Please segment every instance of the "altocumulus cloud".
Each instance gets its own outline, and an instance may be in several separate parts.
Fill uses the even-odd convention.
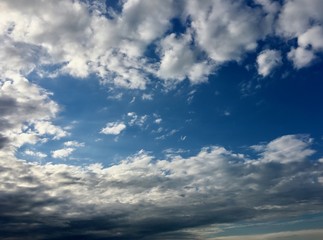
[[[105,167],[98,163],[83,167],[63,164],[34,164],[12,158],[1,158],[1,201],[0,206],[2,223],[0,227],[2,237],[12,237],[16,239],[74,239],[78,238],[95,239],[161,239],[167,235],[166,239],[199,239],[207,236],[184,230],[197,228],[212,224],[233,223],[244,220],[273,219],[301,214],[308,211],[322,211],[323,187],[323,164],[313,157],[314,151],[311,147],[312,138],[302,135],[287,135],[266,144],[252,146],[259,153],[258,157],[252,158],[228,150],[219,146],[204,148],[196,155],[186,158],[174,154],[167,160],[157,159],[143,151],[112,166]],[[294,147],[292,155],[287,152],[292,143]],[[273,239],[268,235],[266,239]]]

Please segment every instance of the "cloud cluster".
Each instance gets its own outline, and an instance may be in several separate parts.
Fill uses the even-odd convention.
[[[197,155],[186,158],[173,154],[167,160],[157,159],[143,151],[113,166],[105,167],[100,164],[94,164],[84,167],[50,163],[43,165],[27,163],[10,158],[1,158],[0,180],[1,180],[0,196],[1,223],[0,230],[3,238],[28,239],[73,239],[77,238],[96,239],[160,239],[167,235],[169,239],[190,239],[207,238],[203,234],[199,236],[190,234],[186,230],[214,224],[231,223],[248,220],[282,219],[282,217],[299,215],[309,211],[322,211],[323,175],[323,165],[313,157],[314,151],[311,147],[311,138],[299,135],[287,135],[270,142],[252,147],[259,152],[259,157],[253,158],[239,153],[235,153],[218,146],[203,148]],[[293,155],[287,152],[293,147]]]
[[[100,77],[102,83],[130,89],[145,89],[151,83],[151,77],[157,77],[167,85],[177,83],[187,79],[193,84],[206,81],[209,75],[226,62],[235,61],[241,62],[247,53],[258,51],[259,42],[273,36],[281,40],[297,39],[297,46],[289,46],[289,52],[283,54],[294,64],[295,68],[301,68],[309,65],[317,58],[317,54],[322,51],[322,3],[318,0],[302,1],[302,0],[278,2],[269,0],[256,0],[248,5],[243,1],[219,1],[207,0],[202,2],[193,0],[181,2],[170,0],[165,1],[131,0],[118,2],[115,6],[106,5],[99,1],[59,1],[53,2],[33,0],[27,4],[17,0],[0,2],[0,38],[2,42],[0,58],[0,75],[4,76],[11,71],[26,74],[34,70],[41,75],[56,76],[60,74],[69,74],[83,79],[93,73]],[[258,57],[259,74],[266,77],[277,65],[280,58],[268,52]],[[49,72],[43,67],[54,64],[59,68],[54,72]],[[182,30],[173,30],[181,24]],[[178,18],[177,26],[172,22]]]
[[[27,79],[18,74],[12,72],[5,78],[0,79],[0,108],[1,112],[0,121],[0,157],[14,154],[15,150],[25,144],[33,144],[40,141],[46,141],[50,138],[55,140],[67,136],[68,132],[57,126],[53,122],[59,111],[60,110],[58,104],[50,99],[51,94],[37,85],[29,82]]]

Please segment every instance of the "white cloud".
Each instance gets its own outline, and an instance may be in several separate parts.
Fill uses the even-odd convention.
[[[126,125],[122,122],[111,122],[106,124],[106,127],[101,129],[100,133],[110,135],[119,135],[125,128],[126,130]]]
[[[172,136],[178,132],[180,131],[177,129],[173,129],[171,130],[166,130],[165,129],[166,133],[162,135],[155,138],[157,140],[165,140],[167,138]],[[156,132],[159,133],[160,133],[165,130],[162,128],[158,128]]]
[[[143,94],[142,96],[142,100],[153,100],[153,94]]]
[[[186,11],[192,20],[192,28],[194,29],[197,43],[208,55],[212,59],[217,63],[221,63],[234,60],[240,60],[241,58],[246,52],[254,50],[257,46],[257,41],[264,36],[262,25],[262,20],[261,16],[257,10],[254,10],[242,4],[242,1],[233,1],[203,1],[203,4],[199,1],[189,1],[186,7]]]
[[[299,35],[298,40],[298,45],[300,45],[296,48],[294,48],[288,53],[288,57],[293,63],[295,68],[299,69],[305,67],[309,66],[317,57],[317,52],[322,52],[323,48],[323,30],[321,26],[315,26],[311,28],[310,28],[305,32]]]
[[[299,48],[294,48],[288,53],[288,57],[293,63],[295,68],[299,69],[310,65],[316,57],[313,51],[305,49],[301,47],[297,47]]]
[[[322,1],[318,0],[302,1],[304,0],[288,0],[283,6],[281,13],[279,16],[278,26],[278,30],[284,37],[290,38],[297,37],[311,28],[311,24],[319,24],[323,22],[323,18],[322,13],[323,9],[323,5]]]
[[[156,119],[155,120],[156,125],[157,124],[161,124],[162,120],[162,118],[158,118]]]
[[[84,147],[85,145],[86,144],[75,141],[68,141],[64,143],[64,146],[71,147]]]
[[[43,158],[47,157],[47,154],[40,152],[38,152],[30,150],[26,150],[24,153],[27,155],[39,158]]]
[[[75,150],[74,148],[62,148],[64,149],[59,149],[51,152],[53,158],[66,158],[70,156]]]
[[[312,0],[305,3],[301,0],[285,1],[281,6],[277,1],[257,0],[257,7],[251,8],[242,1],[211,1],[213,0],[179,2],[170,0],[164,1],[131,0],[118,3],[120,8],[118,11],[103,3],[88,1],[68,1],[42,2],[32,1],[28,5],[17,0],[0,2],[0,38],[3,43],[0,47],[0,76],[12,71],[26,74],[34,70],[43,76],[59,76],[59,74],[69,74],[83,79],[93,73],[100,77],[100,83],[124,88],[145,90],[151,83],[151,77],[157,77],[166,82],[165,86],[178,83],[186,79],[195,84],[207,81],[209,75],[227,61],[241,61],[248,52],[256,50],[259,41],[270,35],[287,38],[298,38],[300,46],[310,43],[315,50],[314,54],[322,48],[320,38],[322,34],[322,4],[320,0]],[[171,20],[176,16],[185,24],[189,21],[184,33],[180,34],[168,32],[172,29]],[[61,66],[54,73],[45,71],[42,66],[51,65]],[[145,55],[147,50],[158,54],[159,58]],[[157,45],[157,49],[150,48]],[[59,21],[55,16],[60,16]]]
[[[206,76],[211,72],[211,68],[206,61],[202,62],[197,61],[197,53],[194,53],[189,46],[192,40],[190,35],[184,35],[177,38],[175,34],[171,34],[163,39],[161,42],[161,48],[160,52],[161,58],[160,67],[157,74],[159,78],[166,80],[172,80],[181,81],[187,78],[193,83],[198,83],[206,81]]]
[[[278,162],[282,163],[301,162],[305,159],[314,154],[315,150],[309,149],[309,147],[314,140],[305,135],[286,135],[276,139],[272,141],[265,145],[259,145],[253,146],[253,149],[261,152],[262,157],[262,161],[267,162]]]
[[[36,131],[40,134],[43,135],[47,134],[55,136],[54,137],[54,139],[59,139],[68,135],[68,133],[64,130],[59,127],[52,124],[51,122],[47,121],[37,121],[34,126]]]
[[[267,50],[263,51],[258,55],[257,60],[258,74],[262,75],[264,77],[268,76],[273,70],[281,65],[282,65],[282,61],[281,52],[276,50]]]
[[[298,38],[298,45],[304,48],[310,47],[315,50],[323,50],[323,28],[320,26],[314,26],[306,31],[305,33],[301,34]]]
[[[322,39],[323,31],[321,26],[323,22],[322,12],[323,10],[323,5],[322,1],[318,0],[314,0],[308,1],[297,0],[293,1],[289,0],[285,4],[279,17],[277,32],[284,37],[289,39],[293,38],[297,38],[299,47],[293,48],[288,54],[288,58],[292,61],[294,65],[297,69],[309,66],[313,61],[316,57],[316,52],[322,51],[323,43]]]
[[[128,125],[131,126],[138,125],[136,126],[143,127],[146,121],[147,121],[148,117],[149,116],[145,115],[140,116],[138,115],[134,112],[130,112],[126,114],[128,115],[127,116],[131,119],[128,121]]]

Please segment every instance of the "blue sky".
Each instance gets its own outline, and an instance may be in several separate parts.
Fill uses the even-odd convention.
[[[323,160],[322,101],[323,3],[319,0],[275,0],[229,1],[224,0],[150,1],[146,0],[110,1],[30,1],[0,1],[0,144],[0,199],[0,217],[2,238],[29,239],[229,239],[322,239]]]

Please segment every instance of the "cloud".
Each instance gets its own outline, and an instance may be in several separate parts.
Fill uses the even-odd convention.
[[[197,61],[198,55],[190,47],[192,40],[191,35],[184,35],[177,38],[175,34],[171,34],[163,39],[161,42],[161,48],[160,52],[161,60],[159,69],[157,74],[159,78],[163,79],[167,81],[171,80],[182,81],[187,78],[193,83],[198,83],[203,82],[207,80],[206,76],[210,73],[212,67],[208,65],[207,61],[202,62]]]
[[[252,9],[242,3],[242,1],[204,1],[202,5],[199,1],[188,1],[186,8],[186,13],[190,16],[192,21],[191,25],[195,32],[196,41],[199,47],[205,51],[211,59],[215,61],[218,64],[228,61],[236,60],[239,61],[246,52],[253,51],[257,46],[257,41],[266,34],[263,30],[262,24],[263,24],[260,12]]]
[[[51,93],[42,88],[37,85],[30,82],[18,73],[11,72],[4,78],[0,78],[0,108],[1,112],[0,121],[0,126],[1,136],[3,140],[1,145],[0,156],[14,155],[16,149],[28,143],[32,144],[41,141],[50,136],[54,139],[58,139],[68,135],[68,132],[53,123],[54,118],[58,115],[60,109],[57,103],[50,99]]]
[[[143,94],[142,96],[142,100],[153,100],[153,95],[151,94]]]
[[[75,238],[100,239],[138,239],[143,238],[156,239],[166,233],[169,239],[179,238],[184,239],[205,239],[205,235],[187,235],[187,228],[193,229],[212,224],[233,223],[240,221],[262,221],[280,219],[290,216],[302,215],[310,211],[322,211],[323,184],[319,180],[323,174],[323,165],[314,159],[309,138],[299,135],[287,135],[274,140],[263,146],[258,159],[251,159],[240,153],[235,153],[218,146],[203,148],[198,154],[185,158],[175,153],[169,156],[167,160],[157,159],[143,151],[107,168],[97,163],[86,166],[74,166],[63,164],[33,164],[8,158],[1,158],[0,179],[2,183],[1,194],[1,218],[6,220],[0,226],[2,236],[18,239],[32,237],[36,239],[67,239]],[[62,149],[54,152],[57,157],[66,157],[70,152]],[[296,154],[287,154],[288,149]],[[279,150],[288,148],[278,155]]]
[[[240,236],[235,236],[219,237],[213,238],[210,240],[260,240],[258,239],[267,240],[301,240],[306,239],[319,240],[322,238],[323,234],[323,230],[315,229],[311,230],[302,230],[286,232],[281,232],[265,234],[246,235]]]
[[[106,124],[106,127],[101,129],[100,133],[108,135],[119,135],[125,128],[126,130],[126,125],[122,122],[111,122]]]
[[[293,62],[294,66],[298,69],[309,66],[316,58],[317,60],[317,53],[322,52],[323,48],[323,44],[322,40],[323,36],[323,31],[322,27],[318,26],[314,26],[298,37],[298,45],[300,45],[296,48],[293,48],[288,54],[288,58]]]
[[[290,59],[293,63],[295,68],[299,69],[310,65],[316,57],[313,51],[305,49],[301,47],[297,47],[299,48],[293,48],[288,54],[288,59]]]
[[[312,0],[308,2],[305,2],[301,0],[289,0],[283,5],[281,14],[279,16],[278,26],[278,30],[284,37],[290,38],[297,37],[311,28],[312,24],[319,25],[323,20],[322,14],[321,13],[323,9],[323,3],[319,0]]]
[[[74,150],[75,152],[75,148],[71,148],[69,147],[67,148],[60,149],[50,152],[52,153],[52,157],[55,158],[66,158],[72,154],[73,152]]]
[[[41,152],[36,152],[31,150],[28,150],[24,151],[25,154],[31,156],[39,158],[43,158],[47,157],[47,154],[45,154]]]
[[[271,142],[266,145],[259,145],[253,146],[253,149],[260,151],[262,156],[262,161],[269,162],[291,163],[294,162],[301,162],[316,152],[313,150],[308,148],[313,141],[314,140],[305,135],[285,135],[285,136],[278,138]]]
[[[156,118],[154,122],[157,124],[161,124],[162,120],[162,118]]]
[[[127,112],[127,116],[131,119],[128,121],[128,125],[130,126],[134,126],[135,125],[140,127],[144,127],[143,126],[147,120],[149,116],[145,115],[140,116],[138,115],[134,112],[129,112],[128,114]]]
[[[265,50],[258,55],[257,60],[258,74],[262,75],[264,77],[268,76],[273,70],[281,65],[282,65],[282,61],[281,52],[276,50]]]
[[[86,144],[75,141],[68,141],[64,143],[64,146],[71,147],[84,147],[85,145]]]
[[[236,61],[241,62],[248,53],[257,51],[258,42],[273,36],[281,40],[297,38],[300,48],[305,44],[311,44],[314,56],[323,50],[320,41],[322,33],[321,25],[323,20],[321,16],[322,4],[319,0],[313,0],[305,4],[300,0],[280,3],[268,0],[257,0],[252,8],[243,1],[217,1],[207,0],[202,4],[198,1],[181,2],[169,0],[161,2],[152,2],[145,0],[130,0],[118,3],[116,7],[92,1],[70,1],[42,2],[32,1],[27,5],[18,0],[2,2],[0,6],[1,12],[0,38],[2,41],[0,59],[0,75],[5,75],[13,71],[25,75],[33,71],[42,76],[56,77],[65,74],[84,79],[92,74],[99,76],[100,84],[124,88],[145,90],[152,82],[152,77],[157,77],[166,87],[177,84],[186,79],[195,84],[207,81],[209,76],[227,62]],[[307,63],[298,63],[294,56],[289,58],[299,68],[309,65],[313,61],[307,53]],[[173,32],[173,19],[178,19],[183,28],[182,32]],[[57,69],[52,73],[45,68],[54,64]],[[60,21],[55,17],[59,15]]]
[[[298,0],[294,1],[287,1],[285,5],[283,6],[281,14],[279,16],[277,31],[284,37],[288,39],[296,38],[299,46],[296,48],[292,48],[288,54],[288,58],[293,62],[295,68],[299,69],[310,65],[316,57],[316,54],[322,51],[322,40],[323,32],[322,28],[323,18],[321,13],[323,10],[323,5],[321,1],[317,0],[312,0],[307,5],[304,1]]]

